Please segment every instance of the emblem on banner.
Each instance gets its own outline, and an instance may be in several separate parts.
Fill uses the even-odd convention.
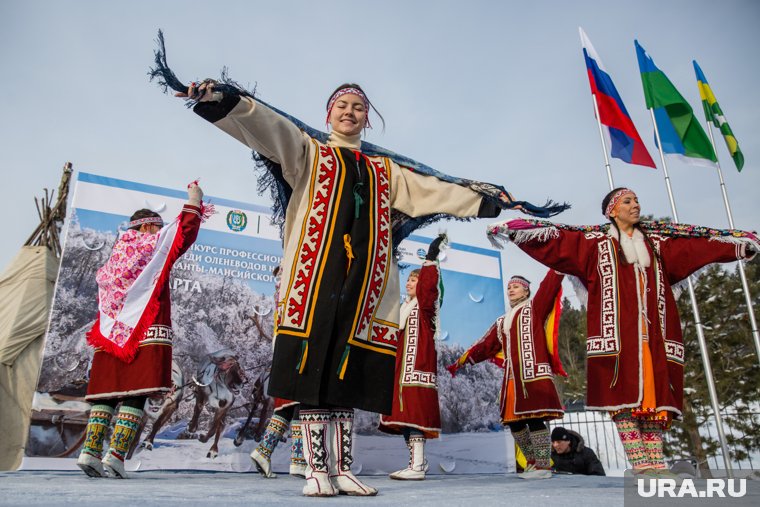
[[[241,232],[246,228],[248,220],[246,215],[243,211],[239,210],[232,210],[227,214],[226,221],[227,225],[229,229],[235,232]]]

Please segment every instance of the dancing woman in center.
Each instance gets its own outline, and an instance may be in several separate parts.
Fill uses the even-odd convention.
[[[370,99],[357,84],[342,84],[328,98],[326,112],[331,131],[324,142],[306,133],[290,118],[231,85],[208,80],[177,95],[196,101],[193,111],[256,152],[265,161],[284,213],[282,283],[278,306],[279,315],[269,387],[272,396],[299,402],[307,483],[302,492],[308,496],[330,496],[338,493],[366,496],[377,492],[351,474],[353,409],[357,408],[387,414],[391,413],[399,316],[398,270],[393,254],[398,241],[420,226],[445,216],[468,218],[498,216],[500,209],[517,206],[510,195],[495,185],[421,173],[399,165],[389,157],[364,153],[361,134],[369,125]],[[521,209],[552,215],[565,207],[537,208],[522,202]]]

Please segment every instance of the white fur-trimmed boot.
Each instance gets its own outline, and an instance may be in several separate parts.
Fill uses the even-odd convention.
[[[330,443],[330,457],[329,461],[330,475],[330,480],[339,493],[351,496],[374,496],[378,493],[376,489],[363,483],[352,473],[350,467],[353,462],[352,451],[353,437],[352,432],[354,409],[331,410],[331,419],[329,435]]]
[[[409,464],[407,468],[391,473],[389,477],[396,480],[424,480],[427,468],[424,456],[424,448],[425,438],[421,436],[411,436],[407,444],[410,452]]]
[[[303,438],[303,453],[306,464],[305,475],[306,483],[302,491],[304,496],[335,496],[337,492],[330,479],[329,472],[329,445],[327,441],[329,434],[328,427],[330,423],[330,410],[302,410],[300,414]]]

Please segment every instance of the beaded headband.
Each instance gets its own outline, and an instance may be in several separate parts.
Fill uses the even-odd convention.
[[[605,210],[604,215],[609,220],[612,210],[613,211],[619,202],[623,195],[630,193],[633,193],[633,191],[627,188],[623,188],[615,193],[611,198]]]
[[[530,288],[530,282],[526,279],[522,277],[518,276],[514,276],[508,281],[508,285],[511,284],[518,284],[522,286],[527,290],[531,289]]]
[[[369,102],[365,94],[358,88],[349,87],[341,89],[335,92],[328,102],[327,111],[326,124],[330,124],[330,113],[336,101],[342,96],[348,94],[353,94],[359,96],[363,101],[367,115],[365,118],[365,127],[371,128],[369,120],[369,111],[370,107]]]
[[[161,217],[149,217],[145,218],[138,219],[131,221],[126,225],[128,229],[145,224],[154,224],[160,226],[158,227],[163,227],[163,221]]]

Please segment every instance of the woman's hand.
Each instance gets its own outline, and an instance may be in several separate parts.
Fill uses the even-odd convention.
[[[187,98],[191,100],[197,100],[198,102],[221,101],[223,93],[214,91],[215,80],[207,79],[199,84],[193,81],[188,88],[188,92],[179,92],[175,93],[175,97]]]
[[[515,201],[514,197],[508,192],[503,192],[499,195],[499,199],[503,202],[507,204],[509,204]],[[522,206],[518,205],[510,209],[521,210],[522,210]]]
[[[188,203],[195,206],[200,206],[204,194],[202,190],[198,185],[196,180],[188,185]]]

